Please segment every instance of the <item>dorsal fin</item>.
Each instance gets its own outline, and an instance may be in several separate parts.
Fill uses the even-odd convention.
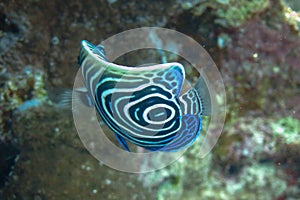
[[[79,54],[78,59],[78,65],[81,66],[81,65],[86,58],[89,54],[89,52],[94,54],[94,55],[102,60],[107,61],[107,59],[105,53],[104,47],[105,46],[101,45],[96,46],[89,42],[85,40],[82,40],[81,43],[82,47]]]
[[[99,46],[94,46],[93,50],[91,51],[94,53],[98,55],[98,57],[105,61],[108,61],[106,57],[105,50],[103,45],[97,45]]]

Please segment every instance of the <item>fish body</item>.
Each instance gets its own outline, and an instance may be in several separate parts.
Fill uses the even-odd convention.
[[[105,56],[104,47],[94,45],[84,40],[80,43],[82,45],[78,59],[78,63],[80,67],[85,85],[95,107],[99,115],[107,126],[114,132],[118,141],[125,150],[130,151],[126,142],[130,142],[136,145],[152,151],[177,151],[189,146],[196,140],[200,133],[202,125],[201,120],[201,116],[204,110],[203,103],[197,88],[192,88],[180,96],[180,94],[185,78],[185,71],[183,66],[179,63],[174,62],[142,67],[132,67],[117,65],[108,61]]]

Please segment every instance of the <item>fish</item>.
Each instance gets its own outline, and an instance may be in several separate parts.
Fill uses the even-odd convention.
[[[177,62],[164,63],[148,66],[127,66],[119,65],[109,61],[106,57],[103,45],[94,45],[86,40],[81,40],[81,47],[78,58],[78,63],[88,95],[91,98],[90,105],[95,106],[97,112],[103,121],[113,132],[118,142],[124,150],[131,152],[128,146],[128,142],[151,151],[175,152],[187,148],[193,144],[200,134],[202,127],[202,115],[209,115],[210,111],[210,105],[209,98],[204,97],[201,93],[208,93],[207,87],[203,87],[204,81],[200,78],[195,85],[182,94],[181,93],[185,78],[185,71],[183,65]]]

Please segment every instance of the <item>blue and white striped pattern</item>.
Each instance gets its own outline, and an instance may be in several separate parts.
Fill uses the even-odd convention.
[[[86,41],[82,41],[82,46],[78,60],[81,67],[83,77],[87,88],[91,97],[93,97],[94,104],[100,116],[105,123],[115,134],[118,140],[123,147],[128,151],[127,141],[150,150],[171,151],[176,151],[191,145],[199,135],[201,128],[201,116],[203,109],[201,99],[196,89],[192,88],[179,97],[185,77],[185,72],[183,66],[178,63],[170,63],[141,67],[132,67],[122,66],[111,63],[106,60],[103,47],[99,46],[95,46]]]

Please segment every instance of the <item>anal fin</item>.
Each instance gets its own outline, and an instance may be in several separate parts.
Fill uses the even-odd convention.
[[[130,152],[130,150],[125,139],[121,136],[115,133],[115,136],[120,145],[127,151]]]

